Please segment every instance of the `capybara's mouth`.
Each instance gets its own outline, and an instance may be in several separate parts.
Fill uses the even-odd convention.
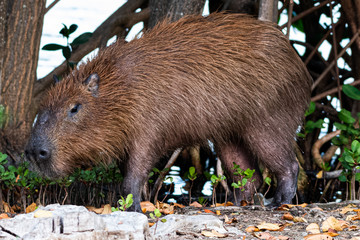
[[[26,156],[26,161],[29,162],[29,167],[28,167],[30,171],[35,172],[42,177],[48,178],[51,179],[58,179],[65,176],[66,174],[60,172],[55,169],[54,168],[51,163],[51,162],[40,163],[30,156]]]

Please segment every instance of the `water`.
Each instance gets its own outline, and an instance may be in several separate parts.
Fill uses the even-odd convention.
[[[77,24],[78,28],[71,36],[70,42],[71,41],[84,32],[92,32],[115,11],[127,1],[123,0],[79,0],[75,1],[69,0],[61,0],[45,15],[44,22],[43,31],[41,39],[40,48],[49,43],[55,43],[63,45],[66,45],[66,40],[59,32],[63,26],[63,23],[69,27],[72,24]],[[38,78],[41,78],[45,76],[64,61],[61,50],[55,51],[50,51],[40,50],[37,74]],[[47,6],[53,2],[51,1],[47,1]]]

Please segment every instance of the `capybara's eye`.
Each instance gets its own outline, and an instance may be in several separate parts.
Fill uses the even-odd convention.
[[[80,109],[81,108],[81,104],[77,103],[79,104],[76,104],[71,108],[69,112],[69,116],[71,117],[77,113]]]

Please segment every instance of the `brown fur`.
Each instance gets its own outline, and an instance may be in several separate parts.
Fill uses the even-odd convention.
[[[181,146],[192,145],[210,140],[214,141],[219,150],[223,149],[224,163],[228,170],[233,161],[253,161],[260,160],[281,178],[291,178],[290,185],[285,184],[280,195],[276,201],[280,202],[284,200],[284,189],[291,188],[291,197],[295,194],[292,180],[297,177],[297,168],[292,146],[296,130],[301,122],[303,114],[309,102],[311,79],[302,62],[281,32],[273,25],[244,16],[235,14],[213,14],[208,17],[190,16],[173,23],[162,22],[142,37],[127,44],[117,42],[102,51],[93,59],[82,65],[65,79],[52,88],[43,103],[39,119],[43,124],[36,124],[28,146],[29,151],[39,142],[50,142],[51,158],[39,168],[53,176],[63,175],[72,171],[74,167],[100,161],[108,163],[113,159],[126,159],[127,173],[124,184],[126,193],[132,191],[136,198],[140,198],[139,187],[145,180],[150,169],[162,155]],[[84,81],[91,73],[97,73],[100,78],[97,96],[92,95]],[[71,118],[68,113],[74,104],[83,104],[78,113]],[[37,140],[42,133],[46,139]],[[234,144],[238,147],[227,147]],[[239,153],[231,154],[238,149]]]

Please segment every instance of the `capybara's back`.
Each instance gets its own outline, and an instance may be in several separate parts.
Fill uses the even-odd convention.
[[[160,157],[178,147],[213,141],[226,169],[230,171],[234,161],[244,167],[256,167],[256,161],[262,161],[277,177],[278,186],[274,199],[274,205],[290,202],[295,193],[298,168],[293,151],[295,133],[309,102],[311,79],[304,65],[281,32],[273,25],[245,16],[234,14],[213,14],[208,17],[194,16],[184,18],[174,23],[163,22],[137,40],[124,44],[117,42],[99,53],[94,59],[82,65],[64,80],[51,89],[43,105],[26,151],[28,157],[49,176],[58,176],[70,172],[75,167],[98,161],[109,161],[114,158],[124,160],[126,173],[123,185],[124,194],[133,193],[135,201],[134,209],[139,211],[140,191],[151,169]]]

